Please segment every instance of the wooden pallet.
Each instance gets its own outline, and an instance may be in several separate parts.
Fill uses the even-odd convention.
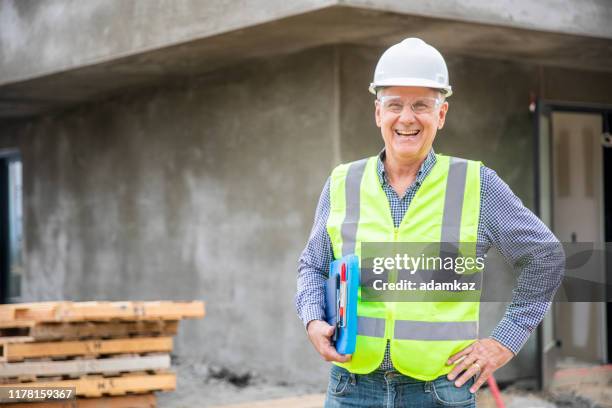
[[[90,340],[55,342],[29,343],[20,343],[0,344],[0,361],[6,361],[10,362],[21,361],[25,359],[76,356],[94,356],[116,354],[134,353],[169,352],[172,350],[172,337],[150,337],[146,338],[111,339],[105,340]]]
[[[0,322],[15,321],[58,322],[90,321],[129,320],[178,320],[186,318],[201,318],[205,316],[204,302],[188,302],[156,301],[152,302],[138,301],[112,302],[69,302],[49,302],[0,305]]]
[[[148,371],[170,369],[170,356],[167,354],[156,355],[106,358],[96,359],[83,359],[60,361],[45,361],[13,363],[0,363],[0,379],[18,378],[23,377],[34,377],[38,380],[45,379],[41,377],[58,376],[80,376],[88,374],[114,374],[137,371]]]
[[[67,388],[76,387],[76,396],[91,397],[122,395],[130,393],[145,393],[157,391],[173,391],[176,387],[176,375],[173,373],[164,373],[148,374],[136,373],[134,374],[127,374],[115,377],[91,376],[83,377],[78,379],[70,380],[43,381],[19,384],[19,386],[26,387],[52,388],[57,387]],[[16,384],[10,385],[0,385],[0,388],[16,388]]]
[[[1,405],[2,408],[153,408],[157,407],[155,394],[150,393],[149,394],[96,398],[86,399],[88,398],[79,398],[74,400],[24,403],[6,404]]]
[[[93,338],[116,338],[133,337],[172,336],[177,334],[178,324],[177,320],[129,321],[99,322],[74,322],[70,323],[56,322],[13,321],[0,322],[0,343],[6,343],[32,341],[71,340]]]

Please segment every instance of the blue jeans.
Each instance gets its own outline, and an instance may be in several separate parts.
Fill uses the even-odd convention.
[[[421,381],[404,375],[394,370],[390,371],[378,370],[365,375],[353,374],[341,367],[332,365],[325,404],[325,408],[352,407],[392,408],[417,407],[421,408],[436,407],[460,407],[475,408],[475,394],[469,393],[469,387],[475,382],[473,377],[461,387],[457,387],[443,375],[431,381]]]

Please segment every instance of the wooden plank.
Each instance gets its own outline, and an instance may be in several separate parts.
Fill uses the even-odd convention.
[[[172,348],[173,337],[145,337],[139,338],[96,340],[67,341],[63,342],[23,343],[8,344],[0,345],[0,358],[4,361],[18,361],[29,358],[53,357],[68,356],[89,356],[113,354],[138,353],[159,352],[170,352]]]
[[[9,328],[19,328],[26,327],[26,328],[34,326],[37,322],[24,320],[25,321],[18,321],[6,319],[7,320],[0,320],[0,329]]]
[[[71,340],[83,338],[107,338],[111,337],[115,338],[137,336],[156,336],[160,335],[169,336],[177,335],[178,324],[178,320],[156,320],[154,321],[127,321],[105,322],[81,322],[65,323],[61,322],[43,323],[36,324],[29,329],[28,335],[38,341],[57,340]]]
[[[177,320],[185,318],[202,318],[205,314],[204,303],[199,301],[185,302],[161,301],[127,301],[123,302],[59,302],[29,303],[5,305],[0,305],[0,321],[14,320],[18,321],[31,320],[39,322],[46,321],[104,321],[113,319],[126,320]]]
[[[32,342],[35,340],[31,337],[27,336],[15,336],[13,337],[0,337],[0,344],[15,343],[21,343]]]
[[[97,398],[79,398],[74,400],[62,401],[56,401],[29,403],[3,404],[1,408],[154,408],[158,405],[154,394],[150,393],[149,394],[120,396]]]
[[[127,393],[145,393],[155,391],[173,391],[176,387],[176,375],[173,373],[159,373],[155,374],[124,375],[116,377],[112,377],[90,376],[72,380],[42,381],[18,384],[21,386],[30,388],[31,387],[47,388],[58,387],[76,387],[76,396],[95,397],[100,397],[104,395],[123,395]],[[0,385],[0,388],[16,388],[15,384],[10,385]]]
[[[11,321],[15,319],[14,313],[14,309],[11,308],[7,305],[3,305],[0,309],[0,321]]]
[[[246,403],[242,403],[229,405],[215,406],[211,408],[283,408],[287,407],[298,408],[322,408],[325,400],[325,394],[311,394],[295,397],[256,401],[250,401]]]
[[[37,303],[22,303],[14,304],[0,305],[0,321],[28,320],[29,319],[19,318],[19,312],[23,307],[27,308],[30,306],[35,307],[40,311],[44,310],[51,311],[61,302],[39,302]]]
[[[124,357],[107,358],[97,359],[86,359],[59,361],[48,361],[13,363],[0,363],[0,378],[7,378],[25,376],[35,376],[38,378],[47,376],[66,375],[78,376],[87,374],[118,373],[123,372],[170,369],[170,356],[167,354],[159,355]]]

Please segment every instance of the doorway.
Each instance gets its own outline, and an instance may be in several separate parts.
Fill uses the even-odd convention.
[[[543,221],[548,225],[561,242],[596,243],[601,247],[612,240],[612,143],[606,143],[605,138],[610,132],[610,107],[602,106],[575,105],[540,101],[537,108],[536,191],[538,212]],[[609,302],[558,302],[553,304],[539,332],[539,344],[541,360],[541,386],[547,388],[556,369],[569,366],[583,366],[608,363],[612,354],[611,311]],[[598,280],[609,285],[612,281],[609,269],[612,263],[612,258],[597,265]]]
[[[21,297],[21,288],[23,272],[23,243],[22,180],[22,164],[20,154],[16,151],[11,150],[7,151],[0,151],[0,281],[0,303],[11,303],[18,302]]]

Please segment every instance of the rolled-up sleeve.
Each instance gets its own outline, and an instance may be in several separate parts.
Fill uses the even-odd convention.
[[[324,293],[324,285],[329,273],[329,266],[333,256],[331,243],[326,226],[330,208],[329,178],[323,188],[316,210],[313,226],[307,243],[299,259],[297,282],[297,290],[295,298],[296,311],[305,326],[312,320],[323,320],[325,316],[324,308],[325,304]]]
[[[533,331],[543,319],[562,280],[565,267],[565,255],[561,244],[545,224],[523,204],[504,181],[492,169],[484,168],[483,176],[488,190],[483,193],[482,220],[486,238],[520,274],[512,294],[512,299],[502,319],[490,335],[517,355]]]

